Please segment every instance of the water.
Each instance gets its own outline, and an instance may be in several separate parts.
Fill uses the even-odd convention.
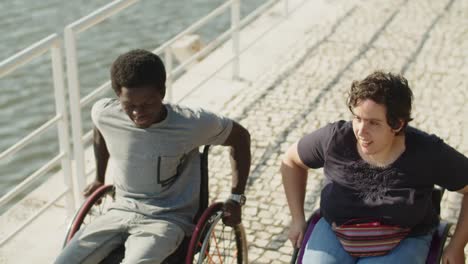
[[[121,53],[135,48],[154,49],[224,2],[223,0],[174,0],[168,1],[142,0],[93,28],[78,35],[77,44],[81,93],[85,95],[109,79],[109,68],[112,61]],[[14,73],[0,79],[0,152],[4,151],[54,116],[55,111],[49,52],[18,69]],[[66,25],[111,2],[106,0],[80,1],[45,0],[39,1],[33,0],[11,1],[0,1],[0,62],[52,33],[63,34],[63,30]],[[52,128],[27,147],[11,157],[0,161],[0,197],[58,153],[57,135],[56,128]],[[206,42],[214,38],[229,27],[229,10],[198,32]],[[257,7],[266,2],[266,0],[244,0],[242,4],[241,16],[243,17]],[[89,106],[82,113],[85,131],[91,128],[89,113]]]

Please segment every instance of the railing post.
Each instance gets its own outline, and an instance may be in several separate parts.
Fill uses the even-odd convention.
[[[233,61],[232,78],[233,79],[239,79],[240,65],[240,0],[232,0],[231,13],[231,19],[232,39],[232,45],[234,57]]]
[[[164,49],[164,57],[166,72],[167,79],[166,80],[166,101],[172,102],[173,98],[172,88],[173,80],[172,67],[173,69],[173,60],[170,46],[169,46]]]
[[[82,142],[82,125],[80,99],[80,88],[78,76],[78,70],[76,50],[76,44],[75,35],[72,27],[68,26],[64,30],[67,72],[71,116],[73,147],[74,151],[75,167],[74,172],[75,186],[74,190],[75,196],[75,203],[77,206],[83,202],[82,191],[85,187],[85,173],[84,150]]]
[[[71,166],[71,154],[69,136],[69,130],[68,113],[66,105],[66,99],[64,83],[64,79],[61,47],[62,41],[57,40],[51,48],[51,53],[54,89],[56,112],[61,117],[57,124],[60,152],[64,154],[63,158],[61,160],[61,166],[65,184],[68,189],[68,191],[65,197],[67,216],[71,217],[76,209],[74,196],[73,181]]]

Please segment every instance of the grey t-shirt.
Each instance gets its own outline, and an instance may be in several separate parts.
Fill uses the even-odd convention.
[[[438,137],[423,132],[412,127],[407,128],[405,134],[405,141],[406,149],[396,161],[384,168],[372,166],[365,162],[359,155],[356,148],[356,139],[353,132],[351,122],[340,121],[326,126],[303,137],[298,144],[298,153],[304,164],[311,168],[318,168],[323,167],[326,178],[326,182],[321,194],[321,213],[328,222],[335,222],[341,224],[353,218],[377,218],[386,223],[408,227],[412,228],[412,236],[428,232],[438,221],[437,213],[432,203],[431,194],[434,184],[444,187],[452,191],[461,189],[468,184],[468,158],[446,144]]]
[[[118,100],[114,99],[102,99],[95,103],[92,109],[92,121],[104,137],[110,155],[107,175],[112,175],[116,189],[117,200],[113,208],[121,210],[136,212],[156,218],[168,220],[179,224],[187,234],[191,234],[193,227],[192,220],[198,209],[200,180],[200,162],[198,152],[198,147],[204,145],[218,145],[224,143],[232,129],[232,120],[201,109],[191,109],[177,105],[165,104],[167,111],[167,116],[163,121],[156,123],[145,129],[137,128],[122,108]]]

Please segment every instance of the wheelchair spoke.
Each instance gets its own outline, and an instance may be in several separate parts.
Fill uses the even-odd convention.
[[[209,249],[210,248],[206,249],[204,253],[205,257],[207,257],[209,262],[207,263],[215,263],[212,258],[211,254],[209,254]],[[202,245],[202,242],[200,241],[199,240],[198,245],[201,249]],[[199,258],[201,258],[200,255]]]
[[[212,254],[217,254],[217,258],[221,261],[218,263],[235,263],[237,259],[237,252],[234,247],[236,246],[234,238],[234,233],[232,227],[226,227],[225,225],[221,225],[216,228],[212,235],[212,241],[214,242],[215,250]]]
[[[198,263],[205,263],[222,264],[237,263],[237,250],[235,249],[236,245],[234,230],[230,227],[225,226],[221,221],[218,221],[207,238],[210,241],[206,242],[198,241],[198,246],[203,249],[203,243],[208,243],[204,249],[203,256],[199,256]]]
[[[232,254],[233,258],[232,256],[232,262],[230,263],[234,263],[235,259],[236,261],[237,256],[237,252],[235,250]],[[235,233],[231,231],[230,233],[229,231],[229,239],[226,241],[236,241],[234,240],[233,239],[233,233]],[[228,255],[231,255],[231,247],[228,248],[229,252],[228,250]]]
[[[221,256],[220,250],[218,245],[218,241],[215,235],[215,232],[213,232],[212,235],[214,243],[215,248],[218,254],[218,258],[219,258],[221,264],[223,264],[223,262]]]
[[[190,253],[189,257],[192,261],[192,263],[219,264],[243,264],[248,263],[247,249],[244,229],[242,225],[232,227],[224,225],[222,218],[223,209],[219,208],[211,212],[204,223],[205,224],[198,229],[195,242],[194,251]]]

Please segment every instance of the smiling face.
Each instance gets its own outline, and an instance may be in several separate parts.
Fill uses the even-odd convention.
[[[163,97],[159,91],[159,90],[149,86],[145,86],[141,87],[129,89],[123,86],[118,96],[122,107],[132,121],[134,122],[136,127],[141,128],[147,128],[153,124],[164,120],[167,114],[166,110],[163,104]]]
[[[386,107],[369,99],[366,99],[358,102],[352,110],[354,117],[352,123],[355,136],[357,140],[357,146],[360,153],[369,156],[380,156],[385,157],[391,153],[393,149],[396,137],[396,133],[402,128],[393,129],[388,125],[386,114]]]

